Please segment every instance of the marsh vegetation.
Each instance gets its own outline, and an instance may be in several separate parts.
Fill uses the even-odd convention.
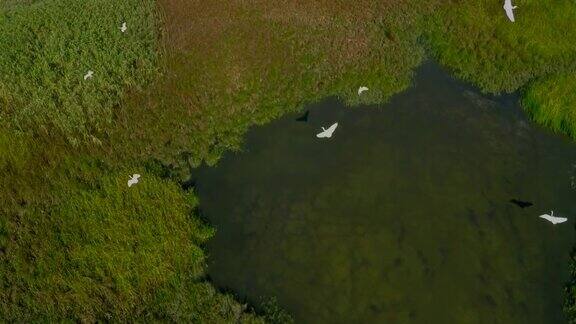
[[[213,231],[199,221],[194,209],[196,197],[177,186],[190,177],[191,168],[205,162],[213,164],[228,150],[239,150],[248,127],[265,123],[328,96],[337,96],[350,105],[384,102],[410,85],[414,69],[423,61],[426,51],[460,76],[491,92],[522,91],[527,112],[538,122],[574,135],[574,69],[574,4],[567,0],[546,3],[524,0],[515,25],[507,25],[499,5],[480,0],[463,2],[427,1],[261,1],[137,0],[118,1],[38,0],[9,0],[0,5],[0,196],[0,319],[11,321],[74,319],[87,321],[113,319],[258,320],[227,295],[216,292],[203,276],[204,256],[201,247]],[[125,183],[130,173],[140,172],[146,180],[128,192]],[[359,98],[355,90],[365,84],[371,89]],[[87,69],[96,72],[91,80],[82,80]],[[130,26],[125,34],[118,30],[124,20]],[[192,252],[182,257],[176,250]]]
[[[475,89],[453,79],[431,62],[417,70],[415,86],[392,98],[388,104],[349,109],[333,98],[311,106],[308,123],[296,123],[292,115],[248,131],[244,152],[226,154],[216,167],[203,167],[196,172],[196,186],[204,215],[218,228],[218,234],[206,245],[210,255],[208,271],[215,283],[252,299],[261,295],[274,295],[298,322],[329,323],[564,323],[561,290],[568,277],[568,256],[574,237],[572,222],[554,225],[538,217],[553,206],[556,217],[576,214],[570,180],[576,148],[566,137],[555,135],[529,122],[520,109],[516,96],[484,96]],[[329,141],[316,139],[315,134],[320,127],[332,119],[339,122],[338,130]],[[509,201],[512,196],[532,201],[532,205],[521,208]]]

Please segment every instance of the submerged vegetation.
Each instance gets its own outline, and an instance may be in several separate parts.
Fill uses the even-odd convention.
[[[241,148],[242,136],[251,125],[264,123],[326,96],[338,96],[350,104],[382,102],[410,85],[413,70],[424,58],[425,44],[441,63],[490,92],[526,90],[524,104],[536,121],[574,135],[574,83],[576,31],[573,19],[576,9],[571,1],[542,2],[523,0],[516,24],[507,23],[498,4],[482,0],[453,3],[439,1],[263,1],[131,0],[123,1],[35,0],[9,0],[0,6],[0,192],[0,320],[14,321],[167,319],[206,322],[258,319],[230,297],[217,292],[203,277],[206,258],[200,247],[213,233],[199,221],[193,210],[196,198],[176,185],[190,177],[190,168],[204,162],[215,163],[224,151]],[[124,181],[136,170],[144,175],[141,183],[128,191]],[[355,92],[361,84],[371,88],[360,99]],[[94,70],[94,79],[82,80],[86,70]],[[129,30],[123,34],[118,29],[125,20]]]

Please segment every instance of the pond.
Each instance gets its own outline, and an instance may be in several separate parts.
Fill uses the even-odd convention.
[[[568,277],[569,253],[573,245],[576,191],[572,185],[576,160],[576,145],[564,137],[555,135],[532,124],[523,113],[515,95],[490,97],[455,79],[433,63],[426,63],[417,71],[413,87],[393,97],[387,104],[349,108],[332,98],[309,107],[309,122],[296,122],[297,116],[287,116],[264,126],[253,128],[248,134],[243,152],[226,154],[216,167],[202,167],[195,171],[196,190],[200,198],[202,214],[217,228],[217,234],[207,247],[210,254],[209,273],[215,284],[253,302],[262,297],[276,296],[279,305],[293,315],[296,322],[313,323],[561,323],[566,321],[562,314],[563,286]],[[537,216],[551,211],[569,218],[568,223],[553,225]],[[318,139],[314,134],[335,122],[340,124],[331,139]],[[531,202],[532,206],[522,208],[512,203],[511,199]]]

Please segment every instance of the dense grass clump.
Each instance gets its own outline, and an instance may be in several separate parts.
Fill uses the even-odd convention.
[[[108,126],[111,121],[112,109],[127,88],[142,86],[151,78],[155,69],[157,28],[154,6],[154,2],[150,0],[115,1],[111,0],[79,1],[75,0],[45,0],[36,2],[24,1],[20,5],[12,0],[0,14],[0,118],[11,122],[12,126],[24,130],[43,128],[61,132],[73,140],[92,134]],[[88,70],[94,70],[94,78],[86,81],[82,78]],[[125,33],[121,33],[119,27],[125,21],[130,29]]]
[[[424,58],[423,38],[441,63],[490,92],[513,91],[531,82],[523,102],[536,121],[575,135],[573,76],[576,60],[576,7],[568,0],[549,2],[518,0],[517,23],[508,23],[498,1],[354,1],[310,0],[303,1],[97,0],[7,0],[0,5],[0,196],[0,321],[119,320],[164,320],[202,322],[259,321],[230,296],[221,294],[203,279],[205,255],[199,247],[213,233],[194,216],[195,197],[175,185],[190,176],[190,168],[204,162],[215,163],[226,150],[240,149],[243,135],[251,125],[261,124],[327,96],[338,96],[350,105],[382,102],[410,85],[413,70]],[[142,183],[128,190],[124,182],[133,171],[144,174]],[[289,320],[275,305],[270,310],[269,321]],[[371,88],[360,98],[356,94],[359,85]],[[95,71],[93,80],[82,80],[87,70]],[[118,28],[126,20],[129,30],[122,34]]]
[[[513,3],[518,6],[515,23],[510,22],[505,15],[500,1],[477,0],[471,1],[448,2],[442,5],[430,16],[427,35],[430,47],[441,63],[453,69],[460,77],[473,82],[488,92],[513,92],[535,78],[572,69],[576,66],[576,20],[576,8],[573,1],[568,0],[552,1],[518,0]]]
[[[556,131],[567,134],[576,139],[576,74],[561,74],[539,79],[528,86],[525,92],[523,100],[523,104],[531,118],[539,123]]]

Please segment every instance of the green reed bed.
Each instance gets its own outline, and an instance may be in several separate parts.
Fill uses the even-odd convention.
[[[214,230],[199,220],[194,210],[198,203],[193,193],[184,191],[175,183],[159,177],[160,169],[151,164],[146,166],[126,165],[110,165],[103,157],[78,150],[66,149],[68,141],[62,138],[34,139],[3,132],[0,143],[2,174],[1,194],[5,197],[0,212],[0,320],[18,322],[71,320],[88,322],[99,321],[140,321],[159,320],[205,322],[261,322],[261,320],[232,298],[215,290],[205,279],[205,256],[202,244],[214,234]],[[129,189],[126,183],[129,175],[135,172],[142,174],[141,182]]]
[[[572,69],[576,66],[576,23],[573,18],[576,14],[576,6],[570,0],[552,1],[517,0],[513,3],[517,6],[515,23],[510,22],[505,15],[500,2],[477,0],[442,5],[428,21],[427,35],[431,50],[441,63],[453,69],[457,75],[478,85],[487,92],[511,92],[520,89],[533,79]]]
[[[534,121],[558,132],[567,134],[576,140],[576,74],[559,74],[544,78],[538,79],[527,87],[523,99],[523,104],[527,112]]]
[[[428,27],[427,36],[430,49],[442,64],[454,70],[457,75],[479,86],[485,91],[495,93],[521,91],[523,97],[522,104],[537,123],[550,127],[556,131],[573,136],[576,131],[574,96],[569,89],[575,85],[573,76],[576,69],[576,23],[573,18],[576,14],[576,7],[571,0],[548,2],[526,0],[513,2],[517,5],[515,23],[508,21],[499,2],[479,0],[453,4],[444,4],[427,22]]]
[[[42,1],[14,1],[3,8],[0,16],[0,168],[2,201],[0,205],[0,321],[30,322],[35,321],[139,321],[162,320],[194,322],[262,322],[230,296],[217,291],[205,279],[205,256],[201,246],[215,232],[200,221],[193,211],[197,203],[192,193],[182,191],[176,183],[158,178],[163,172],[152,163],[130,163],[119,160],[111,162],[107,154],[100,149],[108,144],[95,137],[112,125],[112,117],[126,90],[142,88],[155,77],[157,69],[157,14],[153,1],[105,1],[46,0]],[[129,175],[135,172],[143,174],[142,182],[129,190],[126,184]],[[82,78],[87,70],[94,70],[94,78],[86,81]],[[129,30],[123,35],[118,28],[125,20]]]
[[[418,13],[427,10],[407,2],[376,2],[365,0],[357,4],[306,1],[298,4],[288,1],[281,1],[272,5],[268,1],[241,2],[159,1],[166,22],[164,42],[169,50],[163,62],[163,76],[145,93],[138,94],[127,99],[115,119],[119,123],[108,132],[113,147],[123,147],[124,156],[134,156],[138,159],[155,157],[171,168],[171,173],[186,179],[190,168],[205,161],[213,165],[226,150],[240,149],[243,135],[250,126],[265,123],[286,113],[300,109],[305,104],[330,96],[337,96],[351,105],[382,102],[409,86],[414,68],[423,60],[424,52],[418,41]],[[371,89],[360,98],[356,93],[359,86],[367,86]]]
[[[22,5],[14,4],[0,14],[0,100],[2,104],[0,116],[18,129],[43,128],[61,132],[73,140],[103,129],[110,124],[113,109],[126,89],[142,86],[154,76],[156,56],[157,23],[154,2],[149,0],[114,1],[108,0],[83,1],[67,0],[45,0],[31,3],[24,1]],[[89,80],[82,79],[88,70],[94,71],[94,78]],[[128,31],[122,34],[119,29],[122,22],[127,22]]]

